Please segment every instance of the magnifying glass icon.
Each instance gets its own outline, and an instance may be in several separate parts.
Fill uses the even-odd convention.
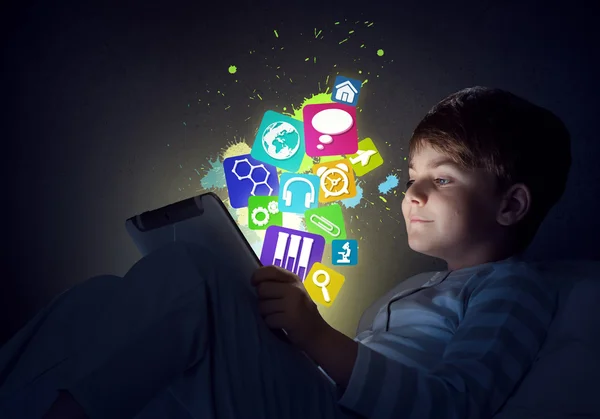
[[[330,277],[327,271],[321,269],[314,272],[312,276],[312,280],[315,285],[321,288],[325,302],[330,303],[330,297],[326,287],[330,284]],[[322,276],[324,277],[322,281],[319,281],[318,278]]]

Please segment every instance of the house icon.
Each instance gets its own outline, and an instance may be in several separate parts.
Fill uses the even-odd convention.
[[[340,102],[353,103],[355,96],[358,92],[358,91],[350,81],[347,80],[335,86],[336,91],[335,94],[335,100]]]

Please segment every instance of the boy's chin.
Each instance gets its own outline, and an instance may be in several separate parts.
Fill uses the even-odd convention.
[[[414,251],[425,255],[437,258],[443,258],[442,256],[444,253],[442,248],[434,243],[430,240],[425,240],[421,237],[418,239],[410,238],[409,236],[408,243],[409,247]]]

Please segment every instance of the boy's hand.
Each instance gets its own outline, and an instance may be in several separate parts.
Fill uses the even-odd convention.
[[[256,287],[259,300],[259,312],[269,327],[273,329],[283,329],[287,332],[289,340],[300,349],[305,350],[326,331],[329,327],[318,311],[316,304],[312,301],[300,279],[297,275],[276,266],[265,266],[257,269],[252,278],[252,284]]]

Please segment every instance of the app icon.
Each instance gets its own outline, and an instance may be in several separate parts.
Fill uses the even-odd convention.
[[[371,138],[366,138],[358,143],[358,150],[356,154],[349,156],[347,156],[357,176],[362,176],[383,164],[383,159],[374,144]]]
[[[307,276],[307,280],[304,281],[305,288],[313,301],[324,306],[329,307],[332,305],[339,293],[345,281],[345,277],[341,274],[320,263],[315,263]]]
[[[279,183],[277,175],[277,169],[271,165],[257,161],[248,154],[226,158],[223,162],[226,182],[230,200],[230,203],[233,208],[240,208],[248,206],[248,196],[277,196],[279,192]]]
[[[332,265],[341,265],[352,266],[357,265],[358,261],[358,243],[356,240],[349,239],[345,240],[332,240]]]
[[[251,152],[252,157],[260,161],[270,164],[287,171],[294,172],[298,170],[301,164],[305,154],[304,139],[304,125],[301,121],[273,111],[267,111],[264,115],[261,123],[258,129]]]
[[[329,103],[327,104],[312,104],[306,105],[303,109],[304,131],[305,138],[306,154],[311,157],[339,155],[344,155],[356,153],[358,149],[358,136],[356,122],[356,107],[338,103]]]
[[[325,203],[350,198],[356,196],[356,184],[353,171],[350,164],[349,160],[344,159],[335,161],[313,165],[313,171],[319,178],[319,202]]]
[[[282,226],[282,214],[278,208],[278,197],[264,196],[250,196],[248,199],[248,227],[253,230],[264,230],[273,225]]]
[[[263,265],[275,265],[283,268],[297,275],[303,280],[315,262],[321,262],[325,246],[325,239],[321,236],[307,232],[276,226],[271,226],[266,230],[264,242],[261,253],[260,260]]]
[[[321,235],[325,238],[326,243],[330,243],[333,239],[346,239],[346,233],[343,215],[341,207],[338,203],[310,210],[305,212],[305,223],[309,232]]]
[[[306,210],[318,207],[319,181],[319,177],[311,174],[306,174],[282,173],[280,177],[280,181],[282,185],[279,198],[279,210],[283,212],[287,212],[303,214]]]
[[[347,104],[352,106],[356,106],[360,92],[362,82],[358,80],[352,79],[338,75],[335,80],[334,87],[332,93],[331,99],[336,102]]]

